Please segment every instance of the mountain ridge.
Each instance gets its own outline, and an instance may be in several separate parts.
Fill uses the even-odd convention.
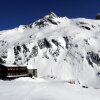
[[[87,86],[92,86],[96,88],[100,88],[100,84],[99,86],[100,80],[100,45],[99,47],[100,39],[100,22],[99,20],[95,20],[82,18],[70,19],[66,17],[59,17],[55,14],[53,12],[41,19],[31,24],[27,25],[22,25],[17,28],[15,28],[11,30],[4,31],[0,31],[0,63],[19,64],[29,64],[38,69],[38,75],[39,77],[48,78],[56,78],[62,80],[74,81]]]

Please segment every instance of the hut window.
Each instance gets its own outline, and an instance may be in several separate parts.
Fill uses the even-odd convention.
[[[10,70],[13,70],[13,68],[10,68]]]
[[[18,70],[18,68],[15,69]]]
[[[8,73],[8,77],[10,74],[11,73]]]
[[[24,66],[23,69],[24,70],[25,70]]]
[[[10,68],[7,69],[10,70]]]

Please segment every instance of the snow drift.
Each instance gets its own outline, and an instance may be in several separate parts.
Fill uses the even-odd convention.
[[[50,13],[50,14],[39,20],[31,24],[27,25],[21,25],[17,28],[16,28],[9,30],[0,31],[0,63],[13,64],[29,64],[38,69],[38,75],[39,77],[50,78],[56,78],[62,80],[70,81],[74,81],[79,83],[83,85],[92,86],[96,88],[100,88],[100,36],[100,22],[99,20],[87,19],[84,18],[70,19],[66,17],[59,17],[55,14],[54,13]]]

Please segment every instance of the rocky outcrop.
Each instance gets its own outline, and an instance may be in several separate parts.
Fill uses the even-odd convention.
[[[100,20],[100,16],[99,12],[96,16],[96,19],[99,20]]]

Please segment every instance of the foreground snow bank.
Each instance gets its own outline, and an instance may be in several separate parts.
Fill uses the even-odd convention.
[[[13,81],[0,81],[0,100],[8,100],[9,97],[9,100],[100,100],[100,90],[98,89],[89,88],[85,89],[87,88],[82,88],[81,86],[73,84],[70,84],[64,81],[48,80],[40,79],[36,79],[34,80],[30,78],[21,78],[17,79]]]

